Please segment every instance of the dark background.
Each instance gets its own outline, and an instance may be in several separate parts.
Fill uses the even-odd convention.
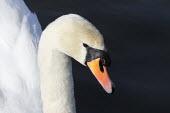
[[[170,113],[170,40],[169,42],[170,34],[170,0],[78,0],[25,0],[26,3],[32,11],[36,13],[38,17],[43,29],[52,21],[63,14],[74,13],[78,14],[86,18],[96,26],[104,36],[106,45],[110,52],[112,61],[112,65],[109,69],[109,73],[116,86],[116,92],[112,95],[106,94],[97,81],[88,69],[73,60],[73,71],[75,83],[75,95],[77,107],[77,113]]]

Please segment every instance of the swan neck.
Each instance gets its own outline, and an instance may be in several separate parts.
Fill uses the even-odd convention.
[[[74,90],[73,80],[72,73],[72,67],[71,58],[68,56],[60,52],[56,49],[47,48],[42,50],[40,47],[39,52],[39,58],[40,76],[40,80],[41,94],[43,103],[43,107],[44,113],[76,113],[75,107]]]

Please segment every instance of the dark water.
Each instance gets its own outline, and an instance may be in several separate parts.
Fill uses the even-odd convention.
[[[112,65],[109,69],[109,73],[116,86],[116,92],[112,95],[106,94],[88,69],[74,61],[73,62],[73,69],[75,84],[75,95],[77,107],[77,113],[170,113],[170,42],[170,0],[97,0],[85,0],[81,1],[75,0],[25,0],[31,10],[37,14],[43,29],[45,26],[56,18],[64,14],[71,13],[76,13],[81,15],[86,18],[98,28],[104,36],[106,45],[110,52],[112,61]]]

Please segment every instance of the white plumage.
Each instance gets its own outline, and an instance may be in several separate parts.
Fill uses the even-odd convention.
[[[66,113],[76,113],[74,94],[74,87],[72,75],[71,57],[73,58],[82,64],[85,65],[87,53],[87,48],[83,45],[84,43],[88,45],[96,51],[102,51],[106,53],[106,49],[104,43],[103,37],[97,29],[88,21],[82,17],[78,15],[74,14],[65,15],[60,17],[50,24],[47,27],[42,33],[41,27],[35,14],[31,13],[23,1],[24,0],[0,0],[0,113],[44,113]],[[108,80],[103,82],[103,84],[106,83],[104,87],[110,93],[112,92],[111,85],[111,81],[108,76],[105,68],[104,72],[100,72],[99,63],[94,63],[100,73],[102,77],[108,77],[100,80]],[[41,40],[39,39],[41,34]],[[91,52],[90,54],[96,54]],[[97,61],[98,62],[100,58],[98,58]]]
[[[37,63],[37,49],[40,36],[42,31],[36,15],[30,12],[25,3],[21,0],[0,0],[0,113],[42,113],[42,107],[40,95],[39,80],[38,68]]]

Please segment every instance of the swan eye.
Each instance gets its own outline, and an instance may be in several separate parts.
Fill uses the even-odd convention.
[[[106,63],[105,59],[101,59],[102,64],[105,65],[106,65]]]
[[[89,47],[87,44],[83,43],[83,46],[87,48],[88,47]]]

